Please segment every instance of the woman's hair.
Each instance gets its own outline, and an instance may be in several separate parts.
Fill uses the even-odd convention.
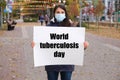
[[[61,22],[60,23],[59,27],[60,26],[71,26],[71,24],[68,17],[67,11],[64,5],[56,5],[54,9],[54,19],[55,17],[55,13],[58,8],[60,8],[64,10],[65,12],[65,14],[66,18]],[[58,22],[56,20],[55,18],[55,22]]]

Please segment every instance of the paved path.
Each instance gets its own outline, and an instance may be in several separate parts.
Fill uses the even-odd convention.
[[[3,32],[0,36],[0,80],[47,80],[46,74],[43,67],[34,68],[33,65],[33,52],[31,47],[32,37],[33,28],[32,25],[27,26],[26,24],[27,27],[16,27],[14,31],[3,31]],[[120,80],[120,40],[113,39],[100,37],[93,35],[89,33],[86,33],[86,40],[89,41],[90,45],[88,49],[85,51],[84,66],[80,67],[81,66],[76,66],[76,68],[73,74],[72,80]]]

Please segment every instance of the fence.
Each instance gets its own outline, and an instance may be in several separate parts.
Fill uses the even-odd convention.
[[[107,27],[105,26],[109,27],[113,27],[120,28],[120,22],[112,22],[114,23],[106,22],[99,22],[99,24],[98,22],[99,26],[103,26]],[[96,22],[89,22],[89,24],[94,24],[95,26]]]

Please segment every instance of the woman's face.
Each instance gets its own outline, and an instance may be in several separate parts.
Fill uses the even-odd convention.
[[[65,11],[63,9],[59,8],[57,8],[55,12],[55,14],[65,14]]]
[[[63,9],[59,8],[57,8],[55,12],[55,17],[57,22],[61,22],[66,18],[65,11]]]

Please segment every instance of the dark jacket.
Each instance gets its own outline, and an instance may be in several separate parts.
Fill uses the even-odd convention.
[[[49,66],[45,66],[45,70],[48,71],[74,71],[74,65],[47,65]],[[49,26],[54,26],[58,27],[59,25],[59,23],[55,23],[54,21],[51,21],[50,24],[46,25]]]

